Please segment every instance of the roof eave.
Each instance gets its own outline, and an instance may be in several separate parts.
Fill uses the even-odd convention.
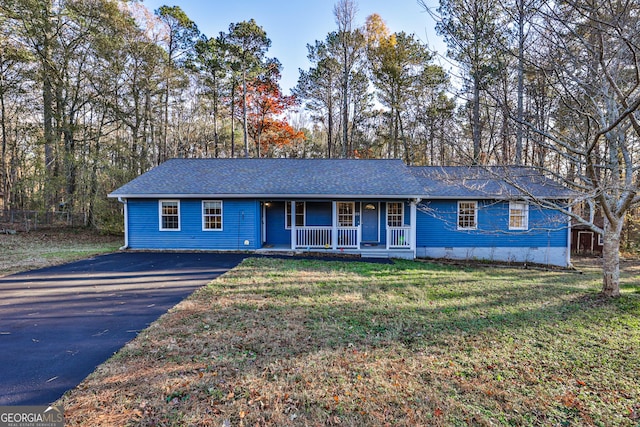
[[[275,198],[300,199],[305,198],[324,198],[345,199],[364,198],[387,199],[396,199],[400,198],[413,199],[423,198],[425,195],[405,194],[393,194],[389,195],[369,194],[201,194],[197,193],[189,194],[172,194],[168,193],[164,194],[121,194],[111,193],[106,196],[109,198],[134,199],[192,199],[215,198],[256,199]]]
[[[516,200],[531,199],[548,200],[571,199],[571,196],[566,195],[550,196],[541,196],[519,195],[504,195],[496,196],[498,195],[490,196],[459,195],[455,196],[447,195],[448,196],[434,195],[424,195],[421,197],[433,200]]]

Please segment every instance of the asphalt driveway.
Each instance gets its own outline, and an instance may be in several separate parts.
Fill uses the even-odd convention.
[[[247,255],[211,253],[134,253],[110,254],[60,266],[32,271],[0,278],[0,405],[46,405],[56,400],[66,391],[76,386],[99,365],[170,308],[192,293],[196,289],[238,264]]]

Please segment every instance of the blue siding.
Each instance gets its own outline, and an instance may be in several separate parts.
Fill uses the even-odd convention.
[[[285,204],[290,202],[277,201],[275,202],[268,202],[271,204],[267,207],[266,218],[266,245],[291,245],[291,229],[286,229],[285,216],[286,211]],[[305,222],[307,226],[330,226],[332,221],[332,206],[331,202],[306,202],[305,207]]]
[[[306,226],[332,226],[332,202],[306,202]]]
[[[478,230],[457,230],[457,200],[435,200],[422,203],[418,208],[417,217],[417,247],[567,247],[567,222],[566,217],[555,211],[544,209],[533,205],[529,205],[529,229],[520,231],[509,230],[508,226],[509,210],[509,202],[499,201],[478,201]]]
[[[180,231],[159,231],[159,208],[158,200],[136,199],[129,199],[128,204],[128,239],[129,247],[135,249],[187,249],[210,250],[252,250],[260,247],[260,203],[254,200],[223,200],[223,229],[219,231],[202,231],[202,199],[186,199],[180,200]],[[250,244],[245,246],[245,240]]]

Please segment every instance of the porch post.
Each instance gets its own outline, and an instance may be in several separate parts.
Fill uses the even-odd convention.
[[[411,200],[410,203],[410,248],[413,253],[413,257],[416,258],[417,234],[417,226],[416,222],[417,216],[417,206],[418,200]]]
[[[332,248],[333,250],[337,250],[338,240],[338,218],[337,207],[337,203],[334,199],[334,201],[332,201],[332,231],[331,235],[332,241]]]
[[[296,216],[296,202],[292,200],[291,202],[290,200],[291,206],[291,219],[290,217],[291,225],[291,249],[295,251],[297,244],[297,239],[296,220],[295,222]]]
[[[566,257],[566,266],[568,267],[572,265],[571,262],[571,244],[572,228],[571,230],[572,222],[571,217],[568,217],[567,222],[568,220],[567,232],[567,236]],[[571,214],[573,208],[569,205],[568,209]]]

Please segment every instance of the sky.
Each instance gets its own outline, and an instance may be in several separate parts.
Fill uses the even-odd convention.
[[[311,65],[307,59],[307,44],[314,44],[316,40],[325,40],[328,33],[337,29],[333,13],[334,0],[143,0],[143,4],[152,11],[163,5],[180,7],[207,37],[215,37],[221,32],[227,32],[230,24],[254,19],[266,32],[272,43],[267,55],[278,59],[283,66],[281,86],[285,94],[296,85],[300,69],[308,69]],[[442,56],[446,55],[446,46],[440,37],[436,34],[434,21],[416,0],[356,0],[358,5],[357,26],[363,25],[367,16],[376,13],[380,15],[391,32],[403,31],[414,35]],[[427,0],[426,3],[433,7],[437,6],[437,0]],[[447,69],[446,61],[440,60],[441,65]]]

